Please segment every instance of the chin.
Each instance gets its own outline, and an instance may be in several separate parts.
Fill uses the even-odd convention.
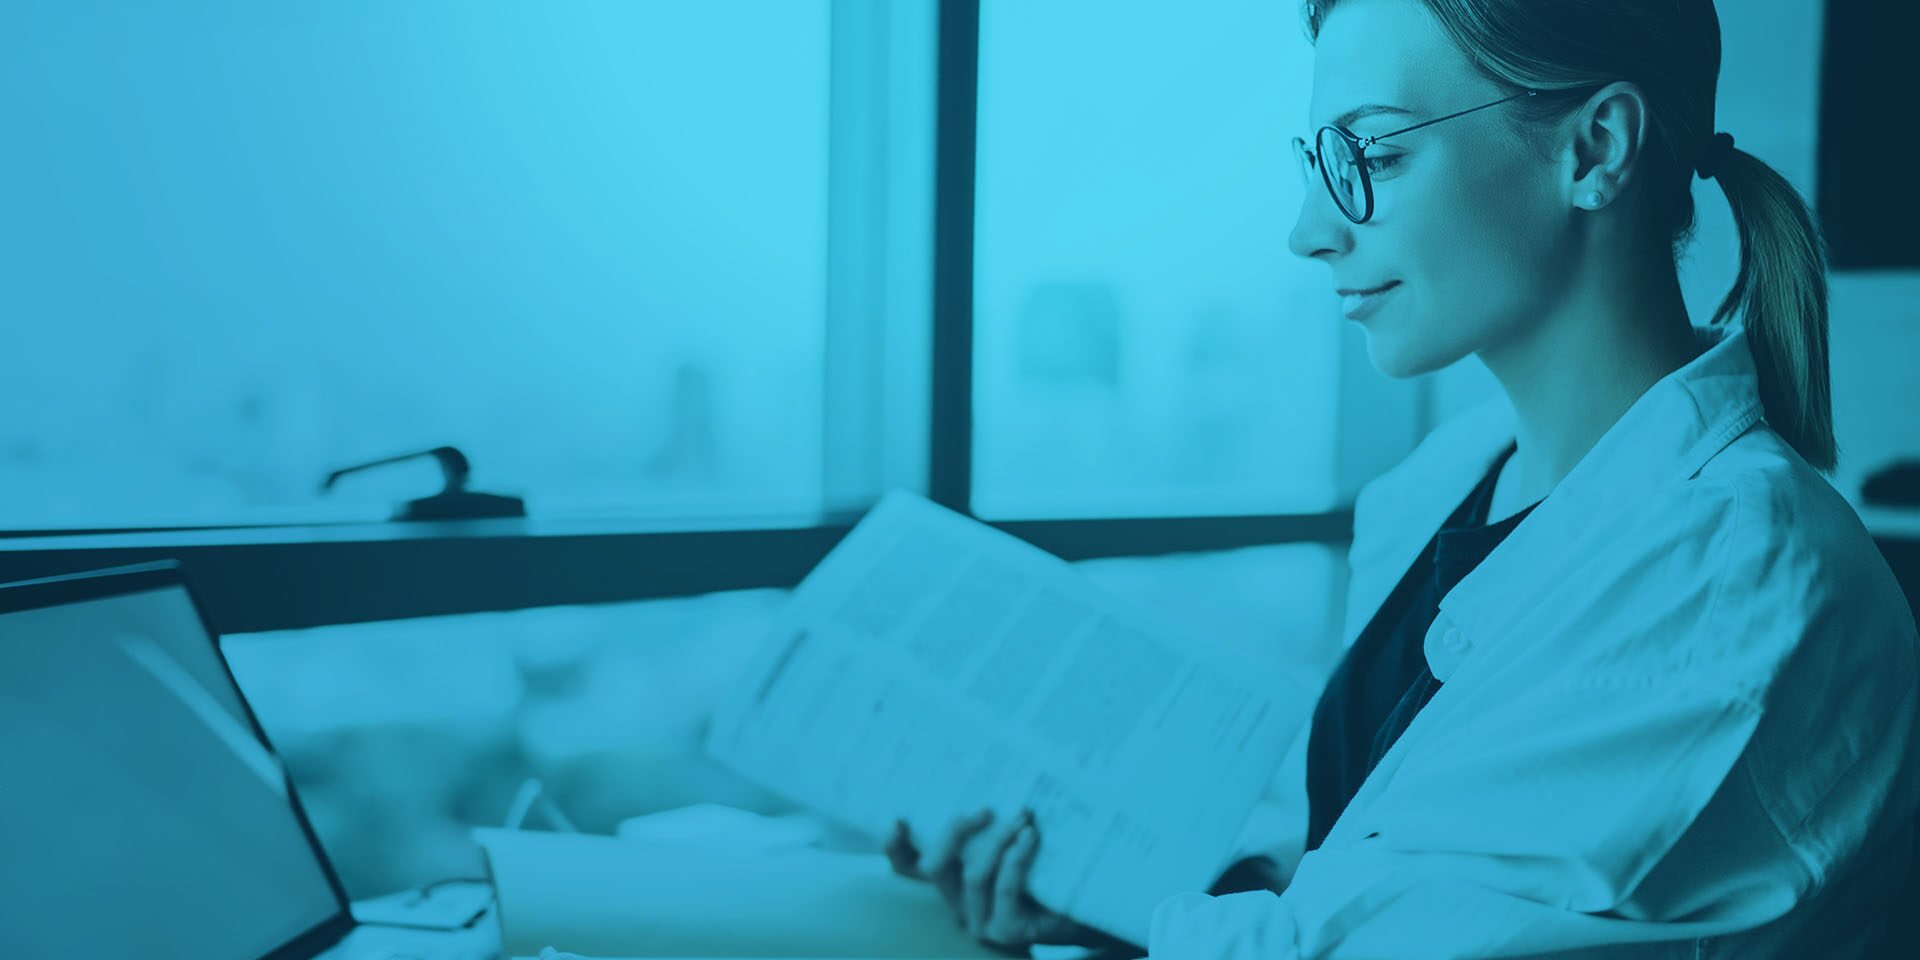
[[[1374,367],[1382,374],[1393,379],[1407,379],[1433,372],[1448,366],[1451,361],[1431,349],[1431,345],[1417,343],[1389,334],[1383,334],[1366,327],[1369,356]]]

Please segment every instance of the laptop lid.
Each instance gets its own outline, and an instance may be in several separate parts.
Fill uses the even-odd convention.
[[[0,922],[9,956],[121,960],[128,957],[191,957],[197,960],[304,960],[341,938],[353,926],[346,899],[283,769],[216,647],[216,638],[176,564],[158,563],[0,586],[0,770],[7,771],[0,800]]]

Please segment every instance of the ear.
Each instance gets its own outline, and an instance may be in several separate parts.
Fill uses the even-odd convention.
[[[1572,205],[1588,209],[1597,209],[1616,200],[1630,182],[1641,156],[1647,135],[1648,111],[1645,96],[1637,85],[1622,81],[1609,84],[1592,95],[1574,115],[1567,148],[1572,168],[1566,199]]]

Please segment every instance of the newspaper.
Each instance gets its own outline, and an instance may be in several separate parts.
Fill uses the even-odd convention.
[[[1144,944],[1153,908],[1168,894],[1206,889],[1228,864],[1239,829],[1267,784],[1301,716],[1277,697],[1297,696],[1290,685],[1238,662],[1178,625],[1092,585],[1067,563],[1021,541],[906,493],[890,493],[797,588],[746,683],[721,705],[707,739],[708,753],[731,768],[833,819],[879,839],[904,818],[921,838],[933,837],[953,820],[988,806],[1004,816],[1034,810],[1042,844],[1029,887],[1041,904],[1112,934]]]

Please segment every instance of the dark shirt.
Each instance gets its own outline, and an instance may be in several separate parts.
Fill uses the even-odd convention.
[[[1309,819],[1305,850],[1317,849],[1372,769],[1442,686],[1430,671],[1424,652],[1424,638],[1438,614],[1440,599],[1492,552],[1534,507],[1488,526],[1489,505],[1499,472],[1515,448],[1510,445],[1434,536],[1344,656],[1325,687],[1313,715],[1306,759]]]

